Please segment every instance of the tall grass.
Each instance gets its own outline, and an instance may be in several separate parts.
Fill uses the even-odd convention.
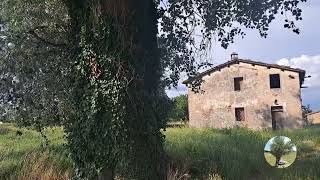
[[[16,127],[10,124],[2,124],[0,127],[0,179],[29,180],[34,179],[49,180],[68,179],[72,176],[73,168],[72,161],[68,158],[68,154],[63,146],[64,141],[62,128],[52,128],[46,129],[45,133],[47,134],[50,142],[50,146],[46,148],[43,147],[44,140],[36,131],[25,129],[16,128]],[[22,132],[22,135],[18,135],[17,131]]]
[[[218,174],[225,179],[313,179],[320,178],[320,129],[313,128],[291,131],[287,130],[283,131],[274,132],[270,130],[260,131],[252,131],[244,128],[222,130],[208,129],[176,128],[170,128],[166,130],[166,141],[165,148],[170,158],[173,167],[183,173],[191,174],[194,178],[198,178],[202,179],[206,177],[210,174]],[[284,135],[292,139],[298,148],[298,153],[296,162],[286,169],[277,169],[272,167],[265,161],[264,154],[264,146],[267,141],[275,135]]]
[[[244,128],[219,130],[211,129],[195,129],[184,127],[182,128],[169,128],[163,133],[166,135],[165,148],[169,158],[170,164],[168,175],[168,180],[176,180],[185,178],[214,180],[229,179],[315,179],[320,179],[320,128],[311,128],[291,131],[289,130],[274,132],[270,130],[258,131],[252,131]],[[42,145],[44,142],[41,136],[37,132],[27,129],[21,129],[9,124],[2,125],[0,127],[0,179],[28,180],[31,179],[48,180],[69,179],[73,176],[74,169],[72,160],[68,156],[68,152],[64,146],[63,129],[59,127],[46,129],[45,132],[49,139],[50,143],[49,147],[44,149]],[[270,138],[277,135],[283,135],[291,138],[297,147],[297,159],[292,165],[284,169],[278,169],[270,166],[264,159],[264,145]],[[18,130],[22,132],[22,136],[16,135]]]

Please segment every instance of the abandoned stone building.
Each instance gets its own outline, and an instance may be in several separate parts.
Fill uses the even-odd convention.
[[[317,112],[314,112],[307,114],[308,121],[312,123],[313,124],[320,124],[320,111],[315,111]]]
[[[201,127],[228,128],[236,126],[246,126],[253,129],[270,128],[274,129],[291,128],[298,128],[303,126],[301,103],[301,89],[305,76],[304,70],[274,64],[270,64],[249,60],[239,59],[237,54],[233,53],[230,60],[223,64],[214,67],[206,71],[201,73],[197,76],[184,81],[188,88],[189,125],[192,127]],[[200,86],[201,91],[197,93],[192,90],[190,84],[199,79],[203,81]]]

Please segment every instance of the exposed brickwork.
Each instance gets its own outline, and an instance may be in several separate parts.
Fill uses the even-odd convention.
[[[201,89],[205,91],[204,93],[194,93],[189,89],[188,95],[189,111],[189,125],[192,127],[203,127],[224,128],[233,127],[237,125],[244,126],[255,129],[272,127],[271,106],[276,105],[274,100],[277,100],[277,105],[283,106],[283,128],[298,128],[303,126],[301,106],[300,86],[299,73],[275,68],[270,68],[263,66],[244,63],[240,62],[239,64],[234,64],[213,72],[202,77],[205,82],[201,85]],[[270,89],[269,74],[280,74],[281,88],[277,89]],[[235,107],[244,107],[245,115],[245,121],[235,121]],[[241,91],[234,91],[234,77],[243,77]]]

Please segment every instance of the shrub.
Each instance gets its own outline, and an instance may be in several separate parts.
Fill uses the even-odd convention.
[[[169,120],[172,121],[187,121],[188,119],[188,99],[187,95],[182,95],[175,97],[172,101],[172,105],[171,110],[169,114]]]

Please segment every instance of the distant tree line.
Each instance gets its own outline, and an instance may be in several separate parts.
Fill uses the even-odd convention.
[[[303,105],[302,108],[302,114],[303,120],[306,126],[307,125],[311,125],[313,123],[309,121],[307,115],[308,117],[308,114],[312,112],[312,110],[309,104],[307,105]]]
[[[188,99],[187,95],[179,95],[179,96],[172,98],[170,101],[171,104],[169,113],[168,114],[168,121],[172,122],[179,121],[184,121],[184,122],[188,121]]]

